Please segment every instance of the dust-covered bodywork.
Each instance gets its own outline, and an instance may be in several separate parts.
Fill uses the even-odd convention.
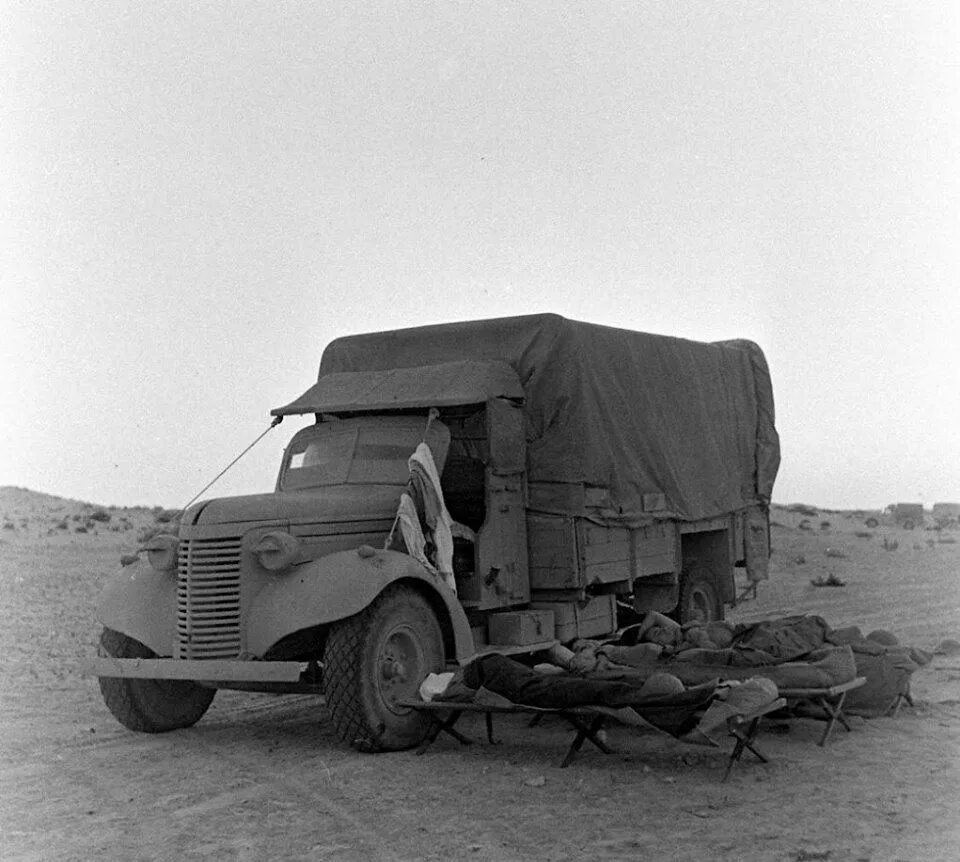
[[[284,452],[274,492],[199,501],[184,512],[177,537],[153,538],[144,549],[147,558],[127,567],[106,587],[99,606],[103,657],[95,667],[108,706],[125,726],[153,732],[187,726],[202,717],[216,688],[323,692],[340,738],[364,751],[405,748],[422,741],[428,725],[407,703],[427,675],[491,649],[533,653],[576,638],[610,635],[621,625],[621,613],[671,612],[679,621],[722,619],[725,606],[737,602],[736,569],[754,583],[769,576],[769,499],[780,458],[771,385],[763,353],[750,341],[702,343],[572,321],[550,314],[420,327],[340,338],[324,350],[317,381],[295,400],[272,411],[275,416],[312,415],[316,421],[296,432]]]

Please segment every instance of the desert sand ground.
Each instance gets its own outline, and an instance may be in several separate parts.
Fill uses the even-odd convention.
[[[443,738],[425,754],[362,755],[336,741],[319,699],[221,692],[198,726],[158,737],[127,732],[106,712],[95,681],[76,674],[77,657],[93,655],[99,631],[93,612],[99,589],[156,514],[149,510],[104,509],[13,488],[0,489],[0,858],[7,860],[299,859],[308,860],[527,860],[605,859],[714,860],[956,860],[960,853],[960,655],[939,655],[913,678],[915,705],[892,717],[852,720],[853,732],[838,731],[825,749],[815,745],[822,725],[804,719],[773,726],[759,738],[770,764],[746,756],[723,785],[726,751],[685,745],[656,732],[614,727],[609,732],[612,757],[586,748],[567,770],[558,767],[571,735],[558,722],[530,730],[519,718],[498,721],[499,746],[482,743],[482,721],[462,725],[479,743],[466,748]],[[932,650],[945,638],[960,638],[960,544],[944,541],[960,534],[864,528],[862,514],[820,511],[814,516],[775,507],[773,573],[756,598],[727,613],[733,619],[748,620],[805,612],[823,615],[832,625],[889,629],[910,645]],[[817,589],[810,580],[833,573],[847,586]]]

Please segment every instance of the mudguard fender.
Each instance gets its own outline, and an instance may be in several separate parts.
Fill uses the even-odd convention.
[[[172,656],[176,633],[176,604],[177,572],[158,572],[144,559],[123,568],[109,581],[101,594],[97,608],[97,618],[106,627],[117,631],[142,643],[160,656]]]
[[[389,585],[401,580],[408,581],[427,596],[436,611],[442,628],[451,636],[456,659],[462,661],[471,658],[474,652],[472,635],[467,617],[454,592],[415,560],[406,554],[395,551],[365,548],[365,557],[355,550],[334,553],[295,567],[288,573],[279,576],[259,592],[248,617],[247,644],[251,652],[262,656],[277,641],[299,630],[344,619],[362,611]]]

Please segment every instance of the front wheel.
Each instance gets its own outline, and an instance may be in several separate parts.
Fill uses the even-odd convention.
[[[216,693],[214,689],[205,688],[189,681],[112,677],[99,677],[99,684],[103,698],[109,710],[120,723],[129,729],[140,732],[157,733],[188,727],[196,723],[208,709]],[[118,658],[158,658],[156,654],[142,643],[112,629],[104,628],[100,641],[100,655]]]
[[[715,583],[715,579],[709,570],[695,564],[681,573],[680,597],[678,608],[679,623],[697,622],[704,623],[724,620],[724,606]]]
[[[444,666],[444,648],[440,626],[427,601],[411,588],[398,585],[387,589],[365,610],[334,625],[330,632],[325,649],[324,677],[326,697],[336,731],[342,740],[359,750],[372,752],[407,749],[423,742],[432,721],[424,713],[400,705],[400,701],[416,698],[421,681],[430,673],[441,671]]]

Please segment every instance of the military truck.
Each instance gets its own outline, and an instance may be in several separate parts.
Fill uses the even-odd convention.
[[[935,524],[939,529],[954,528],[960,524],[960,504],[944,502],[938,502],[933,504],[931,512]]]
[[[120,722],[134,730],[159,733],[199,721],[219,688],[323,693],[339,738],[362,751],[396,750],[419,744],[429,727],[422,713],[404,706],[428,674],[467,662],[485,650],[532,654],[578,636],[602,636],[618,629],[618,608],[638,615],[654,609],[685,619],[717,620],[736,598],[735,571],[739,566],[753,583],[768,577],[769,505],[780,456],[770,379],[762,351],[750,341],[703,343],[588,324],[549,314],[418,327],[339,338],[324,349],[316,383],[273,416],[308,416],[314,420],[289,440],[273,493],[203,500],[184,511],[177,535],[157,536],[106,586],[97,611],[103,630],[99,659],[92,661],[106,704]],[[415,459],[431,461],[439,485],[432,503],[412,473]]]
[[[894,503],[888,505],[881,516],[870,516],[865,521],[866,526],[873,528],[883,525],[890,525],[908,530],[912,530],[919,526],[923,526],[925,522],[924,510],[921,503]]]
[[[888,510],[896,526],[900,527],[907,530],[912,530],[919,526],[923,526],[925,522],[924,511],[922,504],[918,503],[898,503],[889,505]]]

